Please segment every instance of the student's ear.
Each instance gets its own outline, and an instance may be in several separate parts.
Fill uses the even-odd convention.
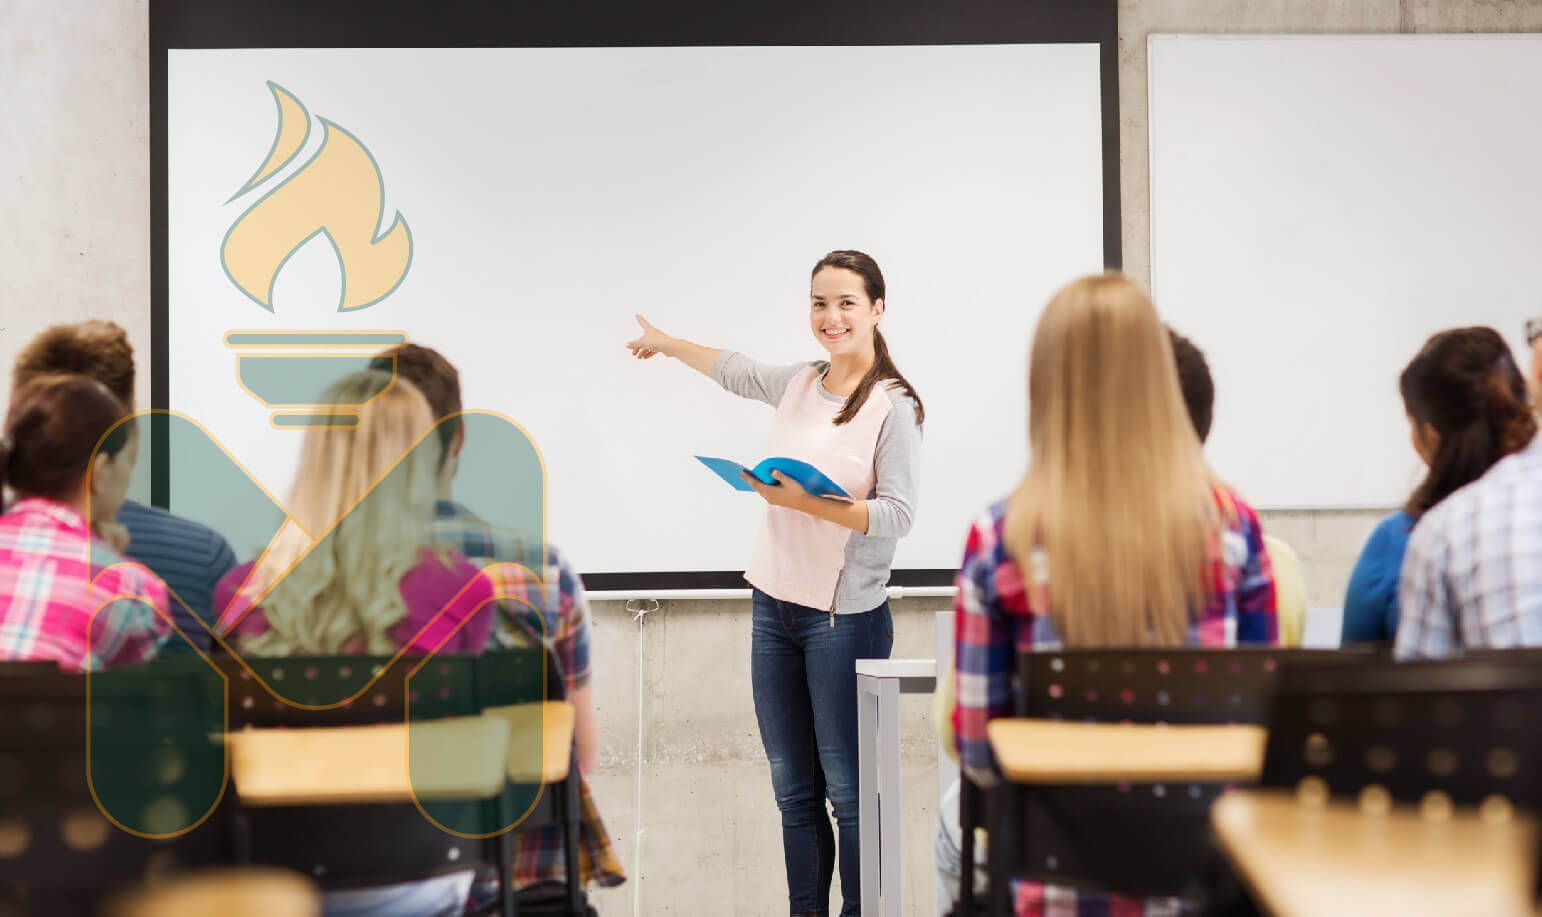
[[[873,307],[875,315],[875,320],[881,317],[885,310],[885,301],[881,298],[873,301]]]
[[[88,469],[88,478],[87,485],[89,492],[93,499],[99,495],[100,489],[99,483],[106,472],[111,458],[105,451],[97,451],[93,457]]]
[[[457,459],[465,443],[466,428],[465,421],[463,416],[457,426],[450,448],[450,455]]]

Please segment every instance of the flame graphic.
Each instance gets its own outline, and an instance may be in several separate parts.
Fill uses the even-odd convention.
[[[412,258],[411,232],[399,212],[383,235],[375,235],[384,214],[384,182],[374,158],[356,137],[332,121],[318,117],[324,131],[321,147],[313,158],[245,211],[230,228],[222,242],[221,259],[227,277],[248,296],[271,313],[274,282],[289,257],[318,234],[324,234],[338,257],[343,290],[337,311],[352,311],[368,307],[387,297],[404,279]],[[267,158],[235,197],[239,197],[272,176],[296,155],[309,135],[309,115],[302,102],[278,85],[268,82],[278,107],[279,127]]]

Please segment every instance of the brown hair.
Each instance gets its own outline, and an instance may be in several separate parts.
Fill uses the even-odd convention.
[[[1537,432],[1537,422],[1527,402],[1526,385],[1502,337],[1490,327],[1471,327],[1444,331],[1432,336],[1400,375],[1400,388],[1407,413],[1416,422],[1430,424],[1441,437],[1426,476],[1407,501],[1405,511],[1416,519],[1453,492],[1482,476],[1499,459],[1526,446]]]
[[[1214,385],[1204,353],[1188,338],[1178,334],[1169,327],[1168,332],[1178,373],[1179,385],[1189,416],[1201,443],[1206,442],[1211,428],[1214,398]]]
[[[12,376],[12,387],[17,390],[34,377],[53,374],[79,374],[98,381],[128,409],[134,404],[135,367],[133,349],[123,328],[112,322],[95,320],[50,326],[25,347],[15,361]]]
[[[461,424],[459,415],[462,410],[461,393],[458,372],[454,366],[436,350],[408,342],[376,357],[371,363],[370,369],[392,371],[392,358],[396,377],[411,383],[424,395],[434,416],[441,445],[440,464],[448,459],[455,436]]]
[[[845,424],[853,419],[864,404],[875,384],[885,380],[894,380],[914,402],[916,424],[924,422],[924,407],[914,387],[901,375],[891,357],[882,334],[875,328],[873,334],[875,362],[846,401],[843,408],[833,420],[836,425]],[[870,301],[884,300],[886,293],[885,280],[875,260],[863,252],[852,250],[836,250],[828,253],[813,267],[811,278],[827,267],[852,271],[863,278],[864,290]]]
[[[19,497],[34,496],[64,501],[74,496],[98,449],[110,457],[115,457],[127,443],[132,423],[120,423],[128,414],[126,406],[99,381],[80,375],[43,375],[31,379],[13,393],[0,444],[0,485],[8,485]]]

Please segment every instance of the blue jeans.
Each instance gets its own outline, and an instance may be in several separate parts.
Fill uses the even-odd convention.
[[[854,664],[857,659],[889,657],[893,641],[893,624],[888,602],[866,613],[839,615],[774,599],[758,590],[753,590],[752,685],[757,720],[769,763],[774,793],[781,816],[791,915],[827,915],[831,882],[838,854],[824,800],[829,799],[838,828],[843,917],[860,916],[860,837],[859,832],[857,691]]]
[[[446,917],[458,917],[463,914],[475,874],[473,870],[463,870],[427,879],[346,891],[336,890],[324,893],[324,917]]]

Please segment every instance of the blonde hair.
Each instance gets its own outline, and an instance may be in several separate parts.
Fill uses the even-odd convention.
[[[290,524],[260,562],[242,590],[262,607],[269,630],[243,640],[242,650],[257,655],[337,654],[361,642],[366,653],[391,654],[398,648],[388,631],[408,614],[399,586],[404,575],[417,565],[431,544],[438,437],[426,436],[434,422],[425,397],[409,383],[377,370],[347,376],[328,389],[321,402],[359,411],[359,423],[353,427],[307,429],[298,469],[287,505],[295,521],[318,540],[314,543]]]
[[[1220,521],[1211,476],[1182,399],[1168,335],[1145,291],[1119,273],[1081,278],[1055,294],[1039,320],[1033,343],[1029,376],[1029,431],[1031,454],[1026,475],[1008,502],[1004,526],[1005,548],[1029,577],[1042,569],[1033,556],[1041,547],[1046,555],[1053,624],[1066,645],[1174,645],[1186,642],[1189,620],[1207,593],[1206,565]]]

